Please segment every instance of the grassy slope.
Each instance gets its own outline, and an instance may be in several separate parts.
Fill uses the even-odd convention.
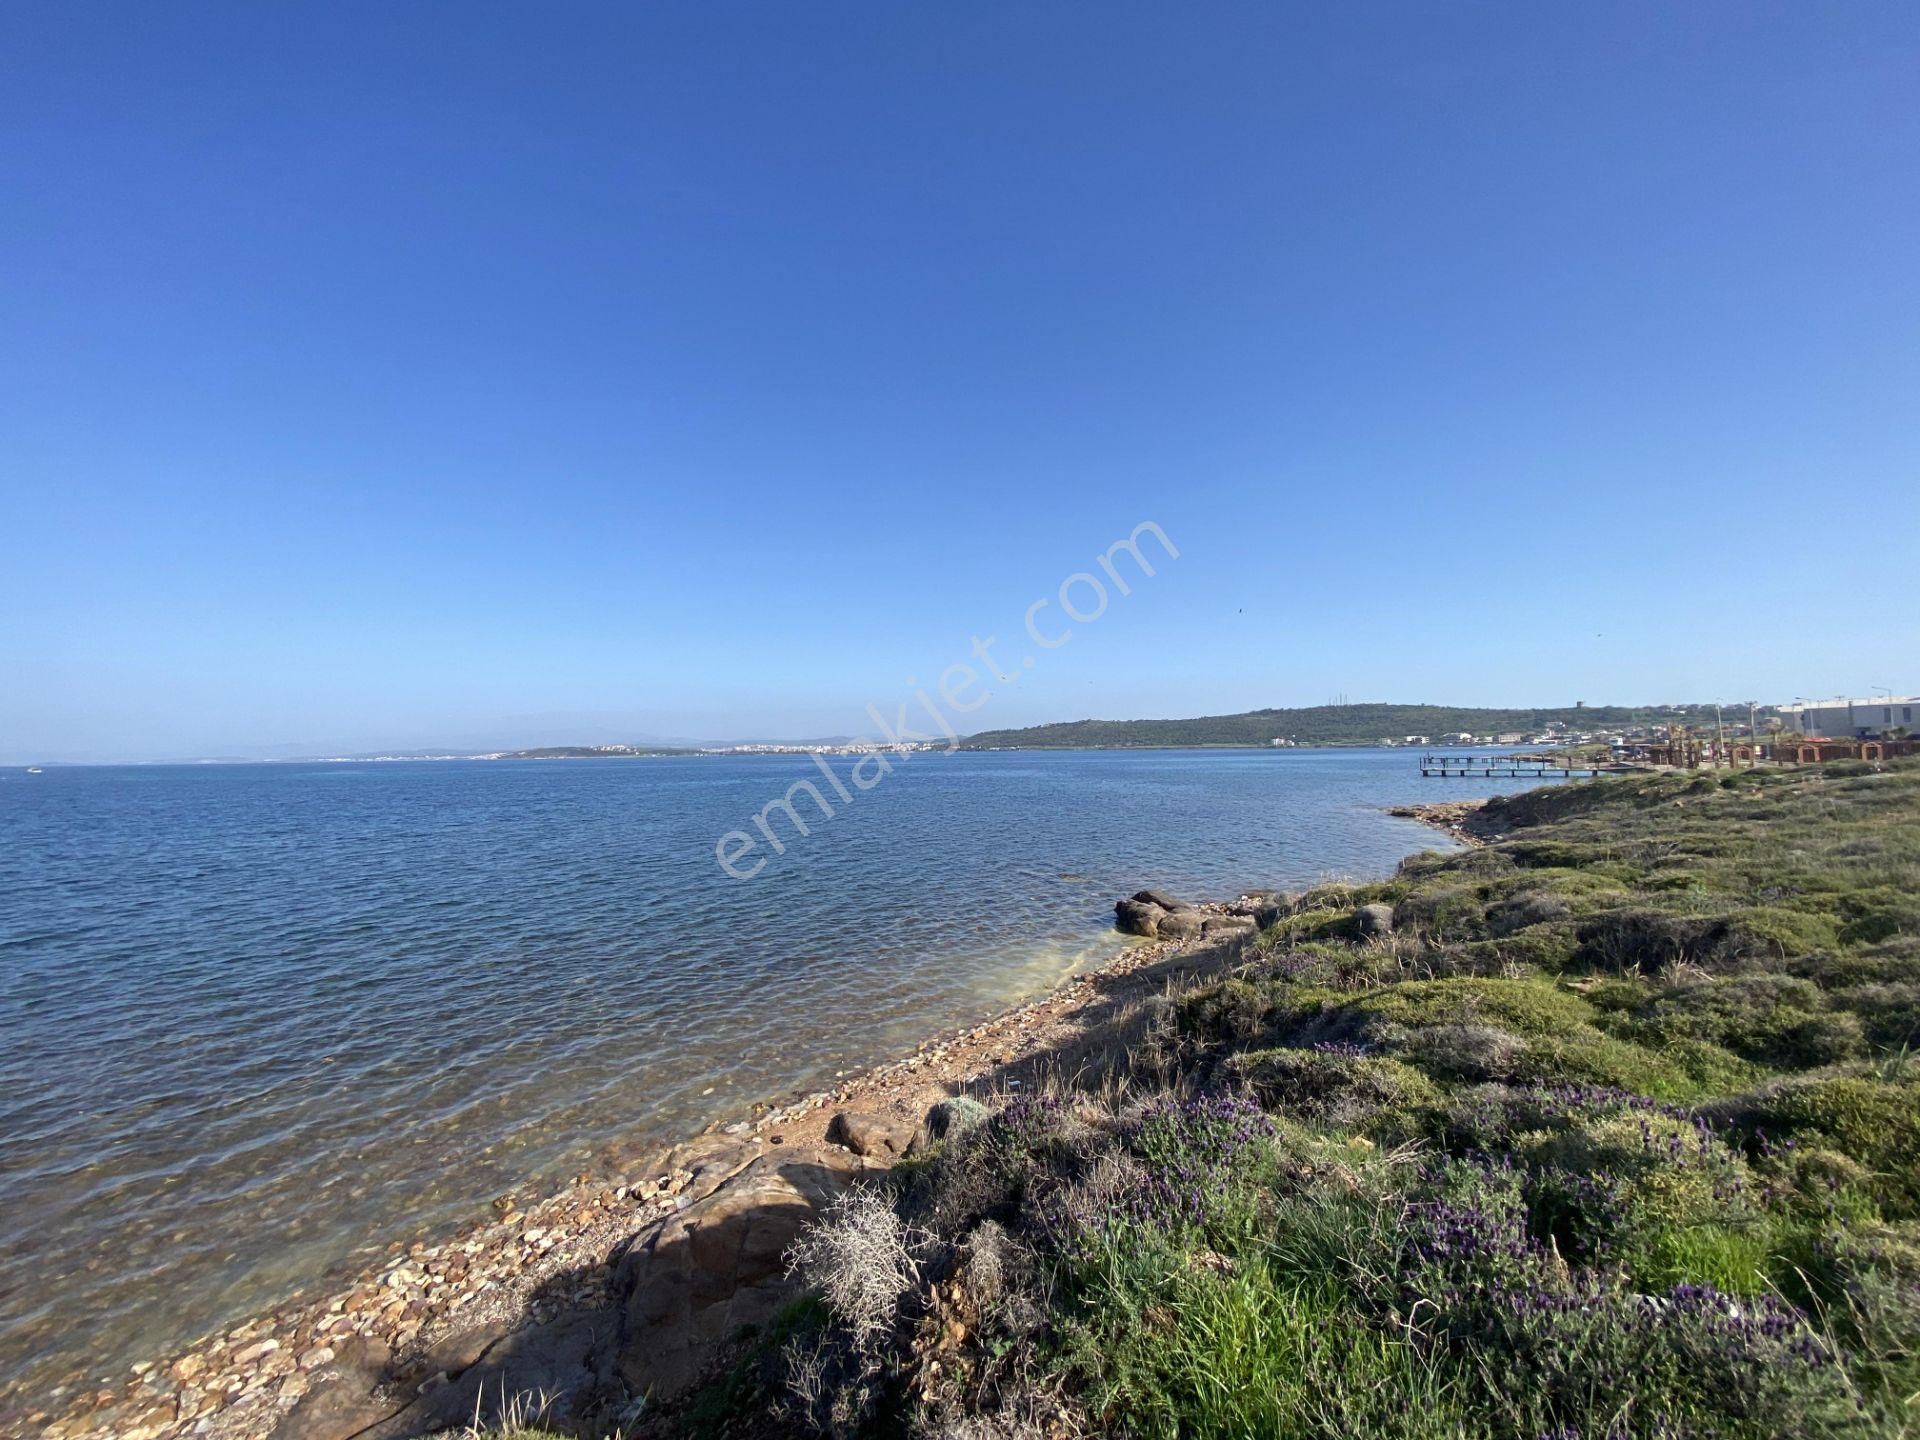
[[[884,1203],[837,1213],[817,1236],[807,1273],[820,1289],[697,1406],[688,1428],[702,1434],[1041,1434],[1495,1437],[1920,1435],[1920,1068],[1907,1060],[1920,1020],[1920,768],[1828,770],[1635,778],[1554,789],[1492,803],[1505,841],[1464,855],[1415,857],[1391,881],[1301,896],[1267,929],[1241,972],[1134,1015],[1126,1061],[1082,1086],[964,1115],[928,1154],[898,1165]],[[1360,939],[1357,906],[1392,905],[1392,935]]]
[[[1673,717],[1668,711],[1641,707],[1509,709],[1387,704],[1360,704],[1260,710],[1240,714],[1168,720],[1103,721],[1087,720],[976,734],[965,741],[966,748],[1073,748],[1143,746],[1267,746],[1273,738],[1290,738],[1307,745],[1372,745],[1387,737],[1540,730],[1551,721],[1588,728],[1665,722]]]

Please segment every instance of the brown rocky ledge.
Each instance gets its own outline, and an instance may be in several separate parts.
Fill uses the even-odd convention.
[[[1412,819],[1444,831],[1464,845],[1477,848],[1499,837],[1486,822],[1482,812],[1487,803],[1485,799],[1416,804],[1390,807],[1387,813],[1396,817]]]
[[[516,1397],[541,1396],[553,1421],[598,1420],[644,1429],[652,1411],[707,1372],[742,1325],[767,1320],[789,1295],[782,1257],[817,1210],[863,1172],[886,1168],[921,1137],[929,1108],[956,1094],[998,1095],[1032,1087],[1050,1074],[1073,1075],[1094,1053],[1127,1040],[1123,1018],[1140,1012],[1171,983],[1235,964],[1266,901],[1249,896],[1227,904],[1177,905],[1176,937],[1130,945],[1100,970],[1075,976],[1038,1001],[920,1045],[912,1055],[664,1150],[609,1154],[601,1169],[534,1203],[496,1202],[497,1217],[439,1243],[395,1247],[383,1265],[328,1299],[291,1302],[161,1362],[137,1366],[126,1384],[88,1391],[62,1411],[7,1416],[4,1432],[52,1436],[111,1435],[120,1440],[399,1440],[490,1419]]]

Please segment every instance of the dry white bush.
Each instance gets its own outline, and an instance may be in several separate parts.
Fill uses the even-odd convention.
[[[877,1398],[875,1380],[882,1368],[874,1358],[854,1355],[843,1342],[825,1334],[791,1339],[781,1352],[786,1371],[784,1394],[774,1401],[770,1416],[795,1433],[808,1432],[840,1439],[857,1435],[872,1414]]]
[[[984,1310],[996,1304],[1006,1292],[1010,1262],[1009,1250],[1011,1243],[1003,1227],[991,1220],[982,1222],[961,1245],[960,1262],[975,1303]]]
[[[1045,1310],[1035,1289],[1034,1257],[995,1221],[983,1221],[961,1245],[958,1256],[959,1268],[976,1307],[1005,1331],[1017,1335],[1036,1330],[1045,1322]]]
[[[830,1310],[863,1350],[891,1329],[900,1298],[919,1281],[919,1269],[912,1253],[920,1238],[902,1221],[887,1198],[872,1189],[856,1186],[830,1205],[820,1220],[789,1250],[787,1272],[820,1292]]]
[[[802,1416],[810,1418],[822,1414],[832,1387],[828,1375],[829,1368],[827,1351],[817,1338],[789,1340],[782,1351],[786,1372],[786,1390]]]

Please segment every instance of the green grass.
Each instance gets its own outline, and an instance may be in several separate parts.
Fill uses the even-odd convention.
[[[1193,1269],[1178,1253],[1111,1255],[1114,1267],[1089,1279],[1079,1297],[1087,1318],[1069,1346],[1070,1361],[1086,1375],[1088,1409],[1115,1432],[1151,1437],[1206,1437],[1366,1435],[1409,1437],[1457,1437],[1473,1434],[1458,1378],[1408,1341],[1354,1320],[1337,1290],[1315,1296],[1283,1270],[1258,1257],[1227,1272]]]

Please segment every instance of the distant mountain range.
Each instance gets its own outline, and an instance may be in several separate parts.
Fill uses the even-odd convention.
[[[1161,720],[1085,720],[979,733],[964,739],[963,748],[1269,747],[1276,739],[1304,746],[1371,745],[1418,735],[1436,741],[1462,733],[1491,737],[1509,733],[1537,734],[1551,724],[1587,731],[1637,726],[1712,721],[1713,705],[1593,706],[1524,709],[1380,703],[1265,709],[1227,715]],[[1725,708],[1729,720],[1746,718],[1745,702]]]

